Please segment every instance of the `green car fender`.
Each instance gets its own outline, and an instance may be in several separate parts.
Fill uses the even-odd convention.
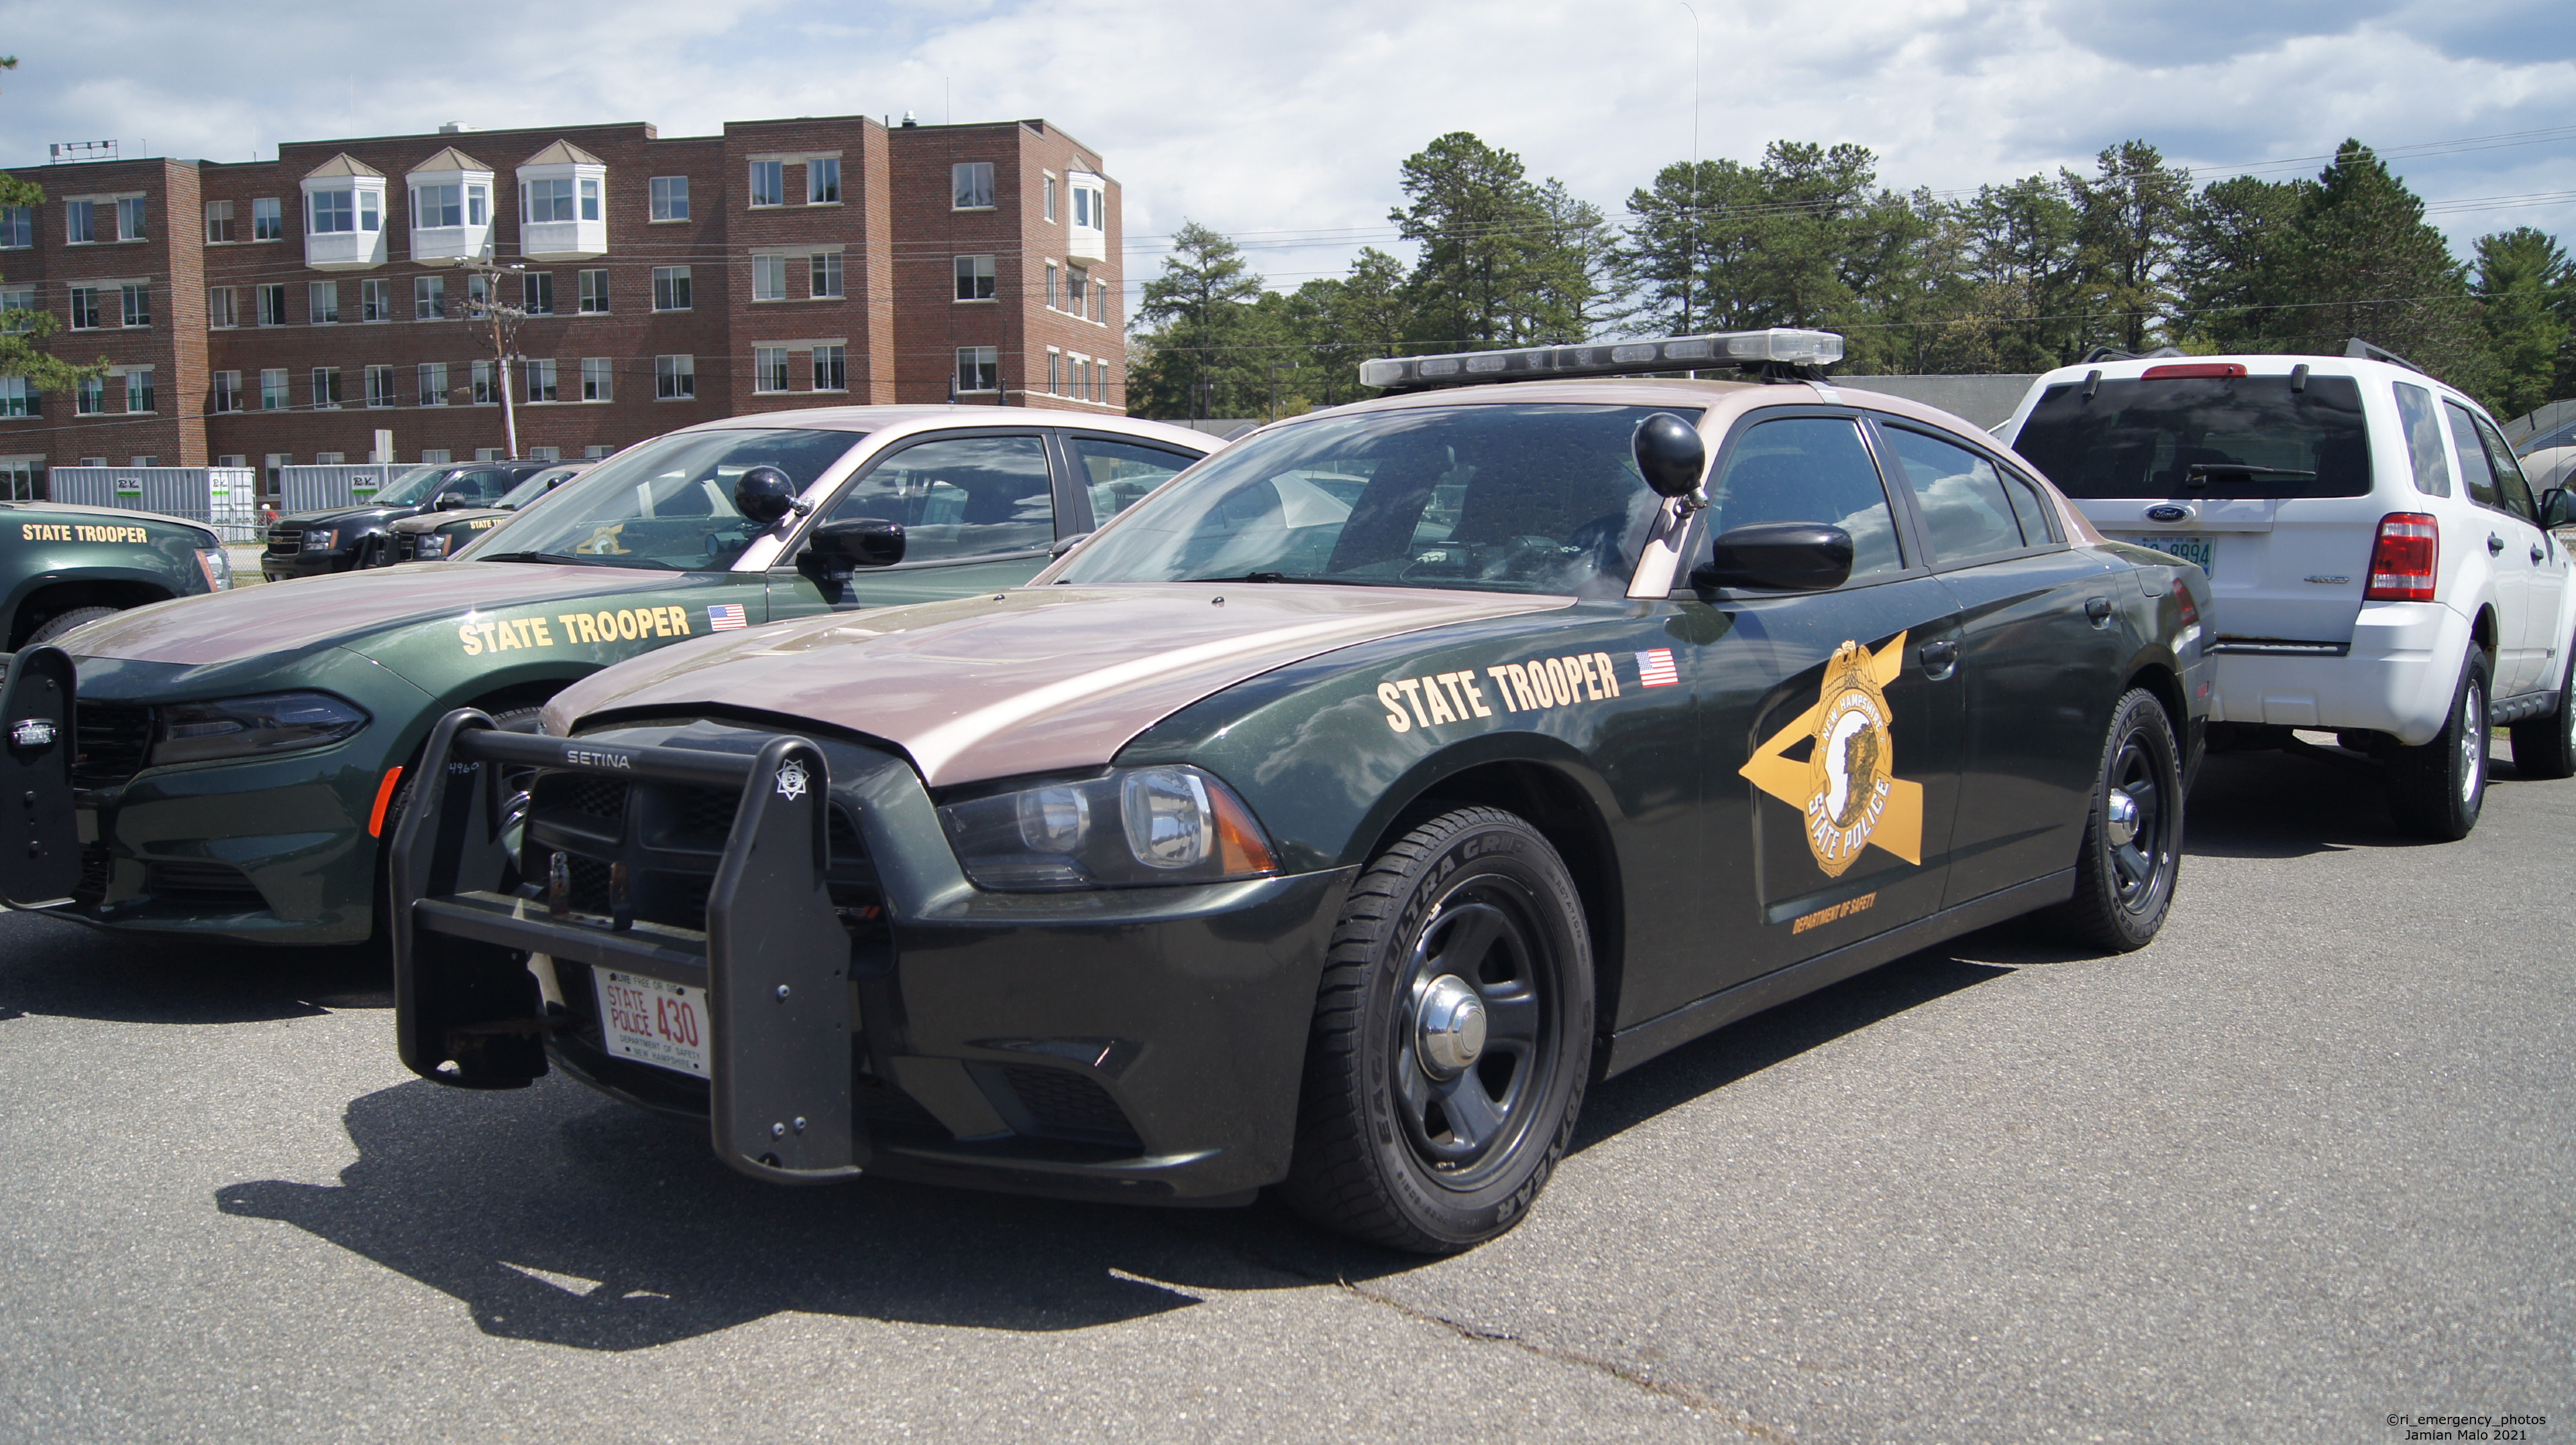
[[[31,606],[52,615],[70,607],[100,605],[124,608],[210,591],[209,582],[196,553],[215,544],[211,534],[192,527],[141,517],[129,520],[103,514],[15,511],[0,518],[0,578],[5,578],[5,602],[0,602],[0,636],[17,643],[33,625]]]

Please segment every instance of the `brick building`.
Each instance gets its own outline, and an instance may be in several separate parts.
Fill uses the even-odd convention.
[[[642,123],[283,144],[277,160],[235,164],[153,158],[25,167],[14,172],[46,189],[41,207],[0,211],[0,306],[52,312],[63,323],[49,347],[70,360],[108,359],[110,376],[75,396],[34,396],[18,379],[0,377],[0,495],[32,495],[47,464],[268,465],[368,459],[383,428],[401,461],[499,456],[506,437],[488,326],[464,318],[473,257],[513,267],[501,299],[528,307],[509,374],[523,453],[594,456],[698,420],[817,404],[933,401],[1123,411],[1118,190],[1095,153],[1042,120],[937,127],[846,117],[728,123],[720,135],[663,139]]]

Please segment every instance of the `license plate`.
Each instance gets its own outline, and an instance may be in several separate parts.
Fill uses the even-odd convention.
[[[2204,537],[2165,535],[2153,537],[2135,537],[2122,539],[2139,546],[2163,552],[2180,560],[2192,562],[2214,578],[2214,540]]]
[[[706,1000],[704,990],[594,965],[593,970],[604,1039],[610,1054],[698,1077],[708,1077]]]

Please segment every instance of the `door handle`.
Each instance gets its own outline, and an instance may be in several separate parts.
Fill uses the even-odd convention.
[[[1936,681],[1946,679],[1954,669],[1959,655],[1959,643],[1955,640],[1941,640],[1924,643],[1918,650],[1918,655],[1929,679]]]
[[[2090,597],[2085,601],[2085,613],[2096,627],[2108,626],[2113,612],[2112,604],[2107,597]]]
[[[2492,555],[2501,553],[2504,545],[2501,537],[2491,532],[2487,539],[2487,547]]]
[[[2531,546],[2529,553],[2530,560],[2536,564],[2541,563],[2545,557],[2542,547],[2536,543]]]

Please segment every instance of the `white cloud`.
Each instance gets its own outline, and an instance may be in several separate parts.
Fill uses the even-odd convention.
[[[1042,116],[1102,150],[1124,187],[1136,271],[1150,268],[1152,239],[1190,217],[1258,243],[1254,258],[1282,285],[1340,268],[1362,239],[1397,249],[1386,225],[1400,160],[1443,131],[1469,129],[1616,214],[1630,191],[1693,150],[1693,21],[1682,0],[1398,6],[1329,0],[1298,7],[1225,7],[1171,0],[1034,0],[1014,5],[880,3],[828,14],[774,0],[718,6],[670,0],[584,10],[577,23],[523,27],[481,10],[452,24],[421,8],[141,4],[91,10],[78,28],[23,0],[0,7],[23,64],[0,82],[0,158],[41,161],[46,141],[113,137],[163,153],[239,161],[288,140],[430,130],[443,120],[493,127],[649,119],[666,135],[713,132],[726,118],[917,111],[926,122]],[[1883,182],[1955,191],[2088,160],[2102,146],[2137,135],[2200,167],[2323,154],[2347,134],[2384,146],[2576,124],[2576,23],[2543,6],[2424,0],[2104,8],[2087,0],[1856,0],[1830,7],[1692,0],[1699,18],[1698,153],[1752,159],[1774,137],[1859,142],[1880,152]],[[2576,158],[2567,142],[2402,158],[2399,169],[2431,200],[2576,190]],[[2436,212],[2456,241],[2516,223],[2563,229],[2576,206]]]

